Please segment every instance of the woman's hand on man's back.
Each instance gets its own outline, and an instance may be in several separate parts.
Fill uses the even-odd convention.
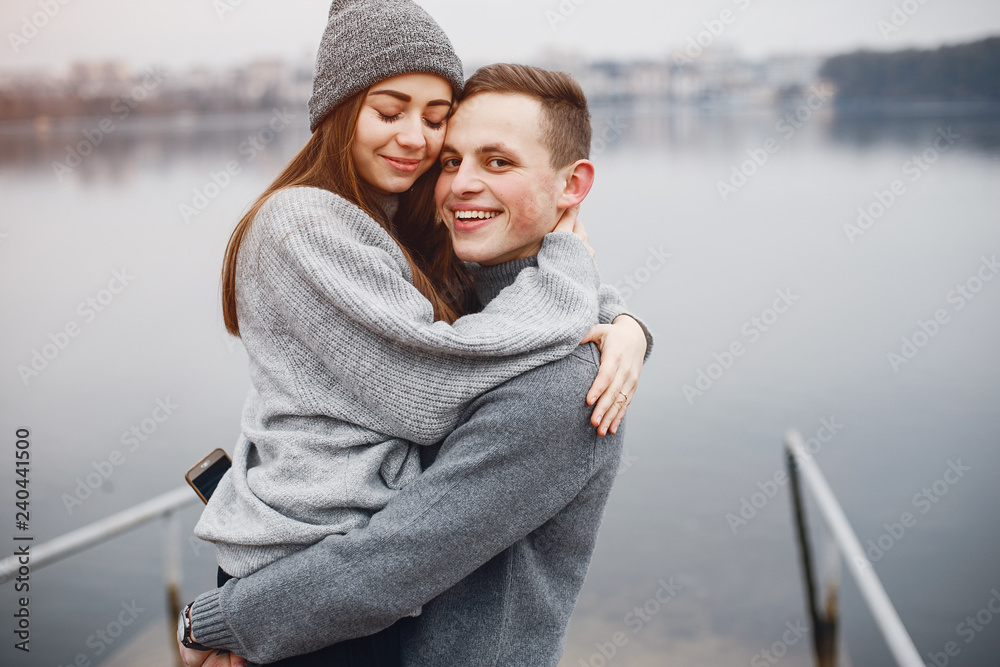
[[[598,429],[598,433],[603,436],[609,432],[616,433],[637,387],[647,346],[647,341],[642,327],[629,315],[621,315],[611,324],[601,324],[593,326],[581,343],[594,342],[601,351],[601,362],[598,374],[587,395],[588,406],[596,404],[590,422]]]

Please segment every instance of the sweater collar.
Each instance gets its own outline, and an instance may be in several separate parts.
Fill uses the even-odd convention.
[[[385,214],[388,220],[391,222],[393,221],[397,212],[399,204],[399,194],[384,194],[375,192],[375,200]]]
[[[474,280],[477,293],[481,304],[485,306],[505,288],[512,284],[523,269],[538,266],[537,255],[490,266],[470,262],[466,263]]]

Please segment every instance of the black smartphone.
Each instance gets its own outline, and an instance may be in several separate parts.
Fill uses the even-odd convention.
[[[207,504],[225,472],[231,467],[231,460],[222,448],[215,450],[188,471],[184,477],[202,500]]]

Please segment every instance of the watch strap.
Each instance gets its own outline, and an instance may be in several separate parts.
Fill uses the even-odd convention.
[[[210,651],[215,650],[210,647],[195,642],[192,638],[192,623],[190,615],[191,608],[193,607],[194,602],[190,602],[181,612],[180,625],[183,629],[182,635],[179,639],[181,644],[186,648],[199,651]]]

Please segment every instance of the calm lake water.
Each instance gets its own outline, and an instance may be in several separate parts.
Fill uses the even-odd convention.
[[[600,109],[596,111],[598,183],[582,212],[606,282],[621,283],[631,305],[656,333],[656,346],[629,414],[626,457],[604,521],[600,543],[568,635],[565,665],[811,665],[805,623],[804,598],[786,483],[781,485],[783,432],[793,426],[820,447],[816,457],[926,662],[970,666],[1000,664],[1000,619],[987,606],[1000,598],[1000,278],[1000,124],[995,116],[883,119],[814,116],[799,127],[780,123],[783,111],[721,116],[647,109]],[[270,115],[219,118],[183,124],[140,123],[115,129],[72,170],[53,169],[100,119],[43,134],[0,127],[0,271],[3,326],[0,330],[0,420],[3,550],[12,553],[15,533],[44,541],[180,486],[185,469],[217,445],[232,449],[247,383],[245,354],[223,331],[218,298],[220,261],[226,240],[239,215],[307,138],[303,111],[283,133],[259,135]],[[139,644],[167,645],[163,526],[157,523],[30,575],[31,654],[12,648],[16,594],[9,582],[0,590],[3,665],[69,665],[81,654],[93,664],[111,663]],[[845,665],[891,665],[887,649],[847,572],[840,595]],[[214,551],[187,539],[200,511],[195,506],[182,513],[185,601],[214,584]],[[17,428],[31,429],[30,530],[15,530],[13,461]],[[109,477],[89,496],[77,486],[99,468]],[[115,626],[124,605],[131,606],[130,626]],[[36,351],[51,357],[29,374]]]

